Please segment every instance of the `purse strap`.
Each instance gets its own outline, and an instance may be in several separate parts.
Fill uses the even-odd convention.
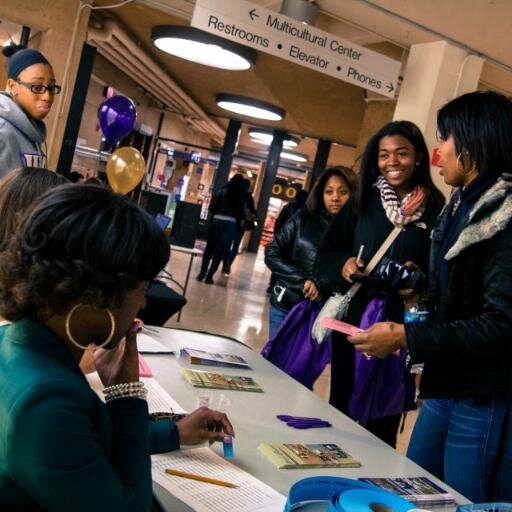
[[[379,248],[366,266],[363,272],[365,275],[369,275],[377,265],[380,261],[384,255],[398,236],[403,229],[399,227],[394,227],[394,228]],[[350,299],[354,296],[362,285],[361,283],[354,283],[349,289],[346,294]]]

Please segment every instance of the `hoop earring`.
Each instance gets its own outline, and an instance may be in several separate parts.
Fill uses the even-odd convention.
[[[70,325],[70,321],[72,316],[76,309],[84,305],[79,303],[74,306],[68,313],[66,317],[65,326],[65,331],[68,338],[73,344],[82,350],[96,350],[97,348],[101,348],[107,345],[112,339],[114,335],[115,331],[116,323],[113,315],[109,308],[105,308],[109,318],[111,325],[111,329],[108,337],[103,343],[99,345],[95,345],[91,347],[91,345],[84,346],[77,342],[71,333]]]

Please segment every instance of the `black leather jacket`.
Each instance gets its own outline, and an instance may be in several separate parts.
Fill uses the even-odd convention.
[[[511,393],[512,363],[512,175],[505,175],[482,196],[474,206],[464,227],[458,237],[445,256],[448,266],[448,277],[444,294],[430,306],[434,323],[422,324],[406,324],[407,342],[413,363],[425,363],[420,389],[422,398],[464,398],[484,396],[503,396]],[[436,261],[436,252],[439,248],[450,205],[443,212],[434,231],[432,245],[432,260]],[[436,298],[437,276],[436,269],[431,270],[431,296]]]
[[[314,266],[317,252],[320,241],[333,218],[324,211],[313,215],[307,210],[301,210],[292,216],[286,223],[275,235],[273,241],[268,244],[265,251],[265,263],[272,272],[275,282],[272,290],[270,302],[274,306],[287,311],[304,298],[303,293],[303,287],[306,280],[311,280],[315,282],[314,273]]]

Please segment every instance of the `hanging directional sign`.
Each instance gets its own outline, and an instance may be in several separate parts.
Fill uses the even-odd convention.
[[[191,25],[199,29],[290,61],[389,97],[394,97],[401,63],[385,56],[294,19],[258,6],[244,0],[197,0]]]

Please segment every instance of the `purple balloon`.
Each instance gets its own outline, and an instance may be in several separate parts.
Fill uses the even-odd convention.
[[[135,125],[137,114],[135,105],[132,100],[124,96],[116,95],[104,101],[100,106],[98,112],[98,116],[101,129],[108,143],[117,143],[124,137],[130,133]]]

